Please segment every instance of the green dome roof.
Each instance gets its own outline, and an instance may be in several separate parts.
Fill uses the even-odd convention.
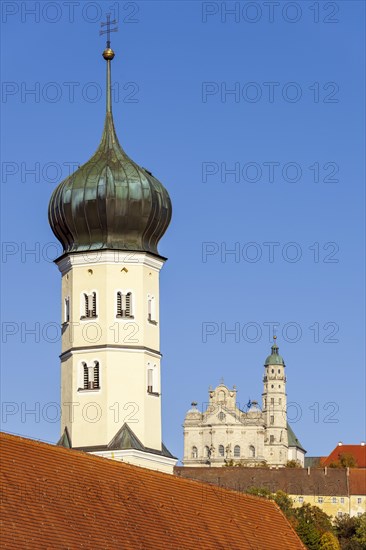
[[[112,57],[104,57],[107,61],[107,110],[103,135],[99,146],[92,158],[58,185],[52,195],[49,205],[49,223],[55,235],[63,246],[64,253],[106,249],[132,251],[143,251],[158,255],[158,243],[170,223],[172,208],[169,194],[162,184],[147,170],[137,165],[125,152],[118,141],[112,117],[110,65]]]
[[[276,338],[271,348],[271,355],[268,356],[265,361],[264,366],[273,365],[280,365],[285,366],[285,364],[284,360],[281,355],[279,355],[278,351],[279,349],[276,343]]]

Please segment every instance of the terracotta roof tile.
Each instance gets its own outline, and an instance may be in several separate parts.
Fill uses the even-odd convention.
[[[366,468],[366,445],[356,445],[342,444],[337,446],[330,454],[321,461],[321,466],[328,466],[332,462],[339,460],[340,455],[352,455],[356,460],[358,468]]]
[[[194,546],[203,549],[223,549],[280,550],[305,549],[300,540],[276,505],[272,502],[213,486],[90,455],[76,451],[1,433],[2,524],[2,548],[11,549],[120,549],[190,549]]]

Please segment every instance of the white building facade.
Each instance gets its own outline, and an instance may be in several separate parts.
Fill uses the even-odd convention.
[[[199,412],[196,403],[192,403],[192,408],[187,412],[184,423],[184,454],[183,465],[188,466],[221,466],[230,465],[284,467],[289,460],[296,460],[303,467],[305,451],[287,422],[287,405],[285,363],[279,353],[275,338],[270,354],[265,361],[265,370],[263,380],[262,409],[256,401],[249,402],[244,412],[238,405],[236,388],[229,389],[224,383],[209,391],[209,399],[206,411]]]

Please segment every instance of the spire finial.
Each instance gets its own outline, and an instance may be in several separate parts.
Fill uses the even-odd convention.
[[[112,22],[110,19],[110,14],[107,14],[106,17],[107,21],[101,23],[102,30],[100,30],[100,35],[107,34],[106,49],[104,50],[102,55],[107,62],[107,88],[106,92],[107,96],[107,102],[106,107],[107,113],[111,113],[111,70],[110,63],[113,59],[115,55],[114,51],[110,48],[110,32],[117,32],[118,28],[119,27],[111,28],[111,25],[114,25],[118,22],[114,19]],[[107,27],[104,29],[102,28]]]

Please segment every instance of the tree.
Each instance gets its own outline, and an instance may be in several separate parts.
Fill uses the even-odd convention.
[[[278,491],[277,491],[273,497],[273,499],[287,518],[294,515],[293,501],[292,500],[286,493],[280,490]]]
[[[251,495],[258,496],[272,500],[273,498],[271,491],[263,487],[251,487],[247,489],[246,493]]]
[[[352,538],[356,534],[356,530],[359,522],[357,517],[351,517],[346,514],[341,517],[336,517],[334,521],[334,526],[336,534],[339,539],[344,539],[348,540]]]
[[[356,467],[358,466],[357,461],[353,455],[349,453],[342,453],[338,455],[338,460],[332,461],[329,465],[330,468],[341,468],[352,467]]]
[[[301,507],[296,509],[296,515],[299,521],[303,519],[308,523],[313,524],[316,529],[321,535],[327,532],[332,532],[333,528],[330,516],[329,516],[319,508],[306,503]]]
[[[296,531],[302,541],[306,546],[310,550],[319,550],[319,547],[321,536],[313,523],[307,521],[302,517],[298,522],[296,527]]]
[[[356,531],[355,538],[362,546],[363,544],[363,548],[366,548],[366,513],[362,514],[358,519],[358,523],[356,526]]]
[[[366,547],[366,514],[364,514],[360,517],[351,517],[347,515],[335,519],[334,525],[336,534],[339,540],[341,549],[344,550],[364,550]]]
[[[288,460],[286,464],[286,468],[301,468],[302,466],[299,460]]]
[[[319,549],[322,550],[340,550],[340,545],[337,538],[336,537],[333,533],[329,532],[325,532],[322,536],[320,540]]]

